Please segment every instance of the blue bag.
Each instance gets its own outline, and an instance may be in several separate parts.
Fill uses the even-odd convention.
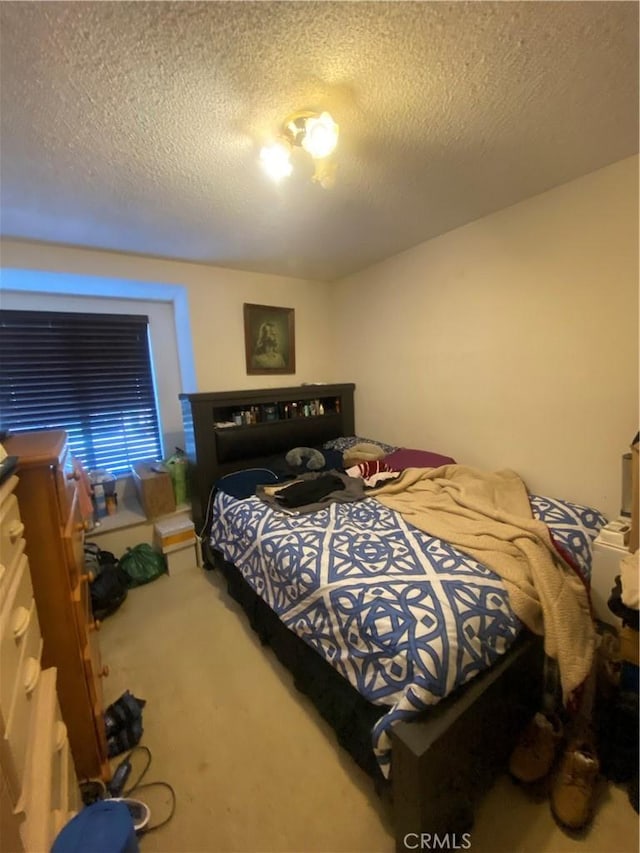
[[[125,803],[111,800],[101,800],[85,807],[68,823],[64,826],[54,841],[51,853],[125,853],[139,853],[139,846],[130,812]]]

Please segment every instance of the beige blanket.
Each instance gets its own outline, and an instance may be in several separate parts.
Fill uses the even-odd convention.
[[[489,474],[460,464],[430,469],[408,469],[397,479],[379,488],[374,496],[381,503],[401,513],[408,522],[433,536],[447,541],[498,574],[505,584],[513,611],[530,630],[544,637],[545,652],[557,661],[565,700],[585,679],[591,668],[595,644],[595,634],[587,592],[582,581],[554,548],[547,526],[543,522],[533,519],[525,485],[515,472],[506,470]]]

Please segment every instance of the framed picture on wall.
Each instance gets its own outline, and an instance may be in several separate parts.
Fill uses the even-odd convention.
[[[264,374],[295,374],[295,340],[294,309],[244,303],[244,317],[246,368],[249,375]]]

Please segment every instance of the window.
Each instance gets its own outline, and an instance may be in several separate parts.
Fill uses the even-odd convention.
[[[2,428],[14,431],[60,428],[68,431],[71,450],[90,469],[104,468],[115,474],[128,473],[132,462],[145,458],[159,458],[162,453],[149,345],[147,316],[0,310],[0,415]]]

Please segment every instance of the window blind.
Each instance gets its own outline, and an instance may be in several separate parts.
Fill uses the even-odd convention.
[[[133,462],[145,458],[160,459],[161,446],[146,316],[0,310],[0,424],[4,430],[27,431],[46,429],[63,429],[67,431],[72,451],[88,469],[106,469],[115,474],[128,473]]]

